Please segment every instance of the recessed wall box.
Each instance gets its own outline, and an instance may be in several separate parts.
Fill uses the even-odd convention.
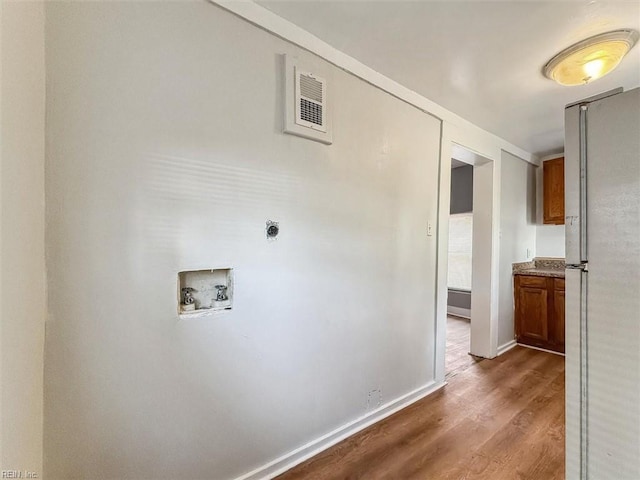
[[[178,272],[178,315],[182,318],[200,317],[231,310],[233,302],[233,269],[229,268],[198,270]]]

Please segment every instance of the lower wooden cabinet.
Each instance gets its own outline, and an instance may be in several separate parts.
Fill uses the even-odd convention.
[[[564,353],[564,336],[565,288],[564,279],[559,278],[523,275],[514,275],[515,317],[516,341],[520,343],[559,352]]]

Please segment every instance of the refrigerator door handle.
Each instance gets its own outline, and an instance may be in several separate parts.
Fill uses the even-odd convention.
[[[565,110],[565,225],[566,265],[577,265],[583,262],[581,247],[582,241],[581,237],[582,233],[581,223],[583,219],[581,210],[582,188],[582,167],[581,150],[585,150],[581,147],[583,130],[581,121],[583,114],[581,109],[582,105],[576,105]]]
[[[588,320],[587,313],[588,283],[587,270],[583,269],[580,273],[580,376],[580,463],[581,479],[585,480],[589,479],[588,468],[589,444],[589,406],[588,389],[589,385],[588,364],[589,357],[588,346]]]
[[[566,350],[566,410],[566,480],[586,480],[588,472],[588,455],[589,451],[588,420],[589,409],[588,400],[588,334],[587,301],[588,275],[582,265],[576,265],[571,268],[567,266],[565,278],[566,282],[566,317],[565,328]]]
[[[580,261],[583,263],[588,261],[588,256],[587,229],[588,225],[587,208],[587,157],[587,117],[588,105],[581,105],[579,113],[579,127],[580,131],[579,158],[580,177],[579,190],[579,212],[580,210],[579,235]]]

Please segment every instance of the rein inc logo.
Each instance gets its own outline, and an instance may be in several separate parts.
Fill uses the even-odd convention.
[[[38,479],[39,477],[38,473],[36,472],[25,470],[24,471],[20,470],[2,470],[0,474],[0,478],[5,479]]]

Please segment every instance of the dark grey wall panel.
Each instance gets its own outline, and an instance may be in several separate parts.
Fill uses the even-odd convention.
[[[448,300],[447,304],[450,306],[467,309],[471,309],[471,292],[467,292],[456,290],[448,289]]]
[[[451,176],[451,194],[450,213],[454,214],[470,212],[473,210],[473,166],[469,165],[468,166],[460,167],[452,169]]]

